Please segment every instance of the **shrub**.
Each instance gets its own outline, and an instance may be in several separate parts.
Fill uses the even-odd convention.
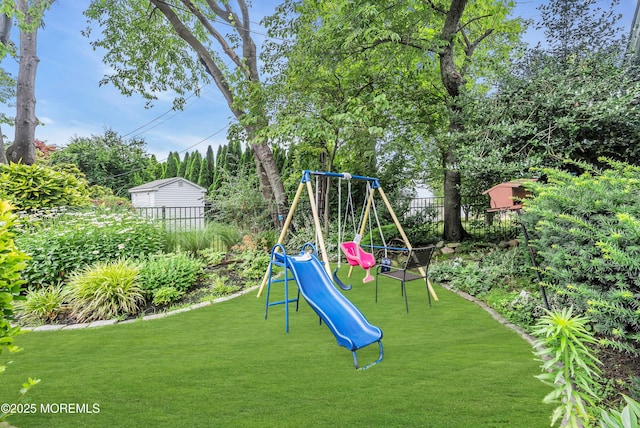
[[[621,411],[598,408],[599,397],[597,391],[601,372],[600,367],[601,363],[589,347],[599,343],[588,328],[589,321],[587,318],[573,315],[573,307],[559,311],[550,311],[538,321],[534,335],[538,338],[536,342],[537,354],[542,360],[541,368],[544,373],[535,377],[554,388],[544,399],[544,403],[558,403],[552,414],[552,427],[560,419],[563,427],[581,427],[591,426],[592,421],[604,428],[626,428],[637,427],[640,419],[640,403],[627,396],[623,395],[626,405]]]
[[[17,303],[16,308],[20,318],[21,324],[28,325],[44,324],[54,322],[65,310],[62,286],[51,286],[46,288],[31,290],[28,291],[24,300]]]
[[[155,255],[148,258],[142,265],[140,276],[140,280],[144,291],[149,299],[153,299],[154,303],[169,300],[169,301],[159,304],[166,304],[177,300],[190,288],[195,284],[202,271],[203,263],[199,260],[195,259],[184,253]],[[174,293],[167,288],[177,291]]]
[[[640,293],[638,274],[640,270],[640,205],[637,201],[637,196],[640,192],[640,167],[609,161],[610,169],[601,172],[590,170],[578,176],[552,169],[542,170],[548,177],[548,184],[536,183],[531,185],[535,198],[527,200],[524,220],[530,231],[536,248],[545,284],[555,293],[554,300],[563,305],[572,305],[581,313],[587,314],[594,323],[595,329],[611,346],[637,352],[637,344],[640,339],[640,315],[637,298]]]
[[[127,211],[94,210],[82,212],[68,212],[56,213],[40,212],[32,214],[22,219],[23,224],[36,224],[16,239],[17,246],[32,257],[23,273],[23,277],[32,288],[44,287],[59,284],[72,272],[95,262],[115,260],[122,258],[138,258],[159,252],[164,248],[166,234],[161,225],[152,222]]]
[[[65,295],[69,301],[71,314],[80,322],[96,320],[110,319],[126,315],[135,315],[145,301],[143,292],[139,285],[140,277],[140,266],[128,260],[122,259],[117,261],[105,262],[99,262],[72,275],[65,290]]]
[[[185,292],[177,289],[171,286],[164,286],[155,290],[154,289],[152,303],[155,305],[162,306],[167,305],[180,299],[184,296]]]
[[[0,165],[0,196],[10,201],[19,211],[64,206],[84,206],[90,204],[88,187],[85,181],[72,174],[63,171],[59,171],[40,164],[28,165],[12,163]]]
[[[20,328],[11,324],[14,319],[14,300],[18,299],[24,282],[20,277],[20,272],[25,266],[27,255],[18,250],[14,242],[14,233],[13,229],[15,217],[11,212],[11,205],[6,201],[0,200],[0,357],[4,351],[15,352],[21,350],[14,344],[14,337],[20,333]],[[26,394],[30,388],[39,382],[39,380],[29,378],[20,391],[20,397],[17,402],[24,400]],[[0,425],[5,421],[9,414],[3,410],[0,410]],[[6,365],[0,360],[0,374],[6,369]]]
[[[250,250],[246,249],[240,256],[241,261],[237,271],[243,278],[250,279],[259,279],[263,277],[269,265],[271,255],[263,250]]]
[[[14,300],[19,297],[24,282],[20,277],[20,271],[25,267],[25,263],[28,258],[25,254],[18,250],[13,240],[14,236],[13,228],[15,217],[11,212],[11,205],[6,201],[0,200],[0,355],[5,350],[12,352],[18,349],[14,344],[14,336],[18,334],[20,329],[18,327],[12,326],[11,322],[14,318]],[[0,365],[0,372],[4,370],[4,365]]]

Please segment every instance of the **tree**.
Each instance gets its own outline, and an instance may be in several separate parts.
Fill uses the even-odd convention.
[[[179,164],[178,175],[176,176],[182,177],[186,177],[186,172],[189,161],[190,154],[189,152],[185,152],[184,157],[180,163]]]
[[[106,50],[104,61],[115,69],[114,73],[105,77],[102,83],[112,83],[125,94],[138,93],[152,101],[160,91],[176,91],[175,108],[181,108],[186,92],[198,92],[201,84],[213,80],[241,127],[245,138],[252,148],[261,191],[264,198],[280,205],[286,204],[286,195],[268,143],[258,132],[268,125],[258,66],[257,48],[252,36],[249,8],[245,0],[236,0],[235,7],[228,1],[179,0],[173,4],[160,0],[142,0],[104,1],[94,0],[86,12],[87,16],[101,27],[102,39],[92,41],[93,47]],[[225,35],[221,28],[231,31]]]
[[[197,151],[192,153],[189,159],[189,164],[185,173],[185,177],[192,182],[197,183],[200,173],[200,168],[202,160],[201,154]]]
[[[407,1],[391,4],[385,1],[293,1],[289,3],[298,14],[312,14],[307,20],[310,26],[302,28],[317,47],[324,47],[326,54],[320,56],[307,75],[315,75],[326,70],[338,80],[352,82],[347,87],[355,92],[358,74],[365,93],[378,101],[383,93],[390,104],[385,118],[384,137],[393,139],[392,135],[410,136],[414,152],[438,152],[445,198],[444,239],[459,240],[465,237],[460,216],[461,177],[458,160],[459,140],[451,137],[464,131],[463,104],[468,97],[488,90],[479,79],[490,79],[510,53],[510,49],[522,29],[520,21],[506,18],[514,5],[512,1],[490,0]],[[327,62],[336,57],[342,61],[337,64]],[[306,79],[304,83],[313,88],[313,82]],[[318,100],[321,89],[317,88],[315,93]],[[364,100],[359,96],[355,100]]]
[[[589,56],[593,52],[619,51],[623,28],[617,25],[622,15],[615,13],[614,8],[619,4],[619,0],[611,0],[607,9],[600,8],[598,0],[552,0],[546,3],[541,4],[538,8],[541,18],[536,25],[537,30],[543,29],[546,39],[546,46],[543,50],[554,57],[559,63],[565,63],[572,58]]]
[[[631,65],[623,61],[625,46],[624,34],[613,11],[614,1],[610,10],[597,8],[594,1],[556,0],[541,6],[541,20],[536,25],[538,29],[543,29],[546,36],[545,44],[527,50],[524,56],[513,63],[511,69],[500,77],[495,91],[474,103],[467,111],[474,111],[465,125],[467,132],[462,136],[468,143],[466,152],[461,160],[466,172],[475,170],[475,174],[466,174],[466,181],[473,181],[476,189],[486,189],[502,181],[531,175],[530,168],[536,166],[560,167],[578,172],[582,169],[574,163],[564,163],[568,159],[597,165],[601,156],[636,164],[640,164],[640,112],[636,107],[640,86],[636,72]]]
[[[53,153],[50,159],[50,164],[55,165],[68,163],[76,165],[85,175],[90,184],[97,184],[111,189],[116,196],[128,197],[128,189],[137,185],[154,179],[155,164],[152,163],[150,155],[145,151],[145,144],[143,140],[134,139],[126,141],[114,131],[108,130],[102,135],[94,135],[89,138],[83,137],[74,137],[66,147]]]
[[[19,56],[20,60],[17,80],[15,130],[14,142],[6,151],[6,159],[11,162],[21,162],[25,164],[33,164],[36,159],[36,152],[34,144],[37,121],[35,110],[36,105],[35,90],[36,71],[39,60],[37,56],[37,30],[41,25],[45,11],[50,7],[54,0],[16,0],[16,2],[2,1],[2,13],[12,17],[15,13],[20,31],[20,51]],[[6,45],[2,44],[2,57],[7,53]]]
[[[209,164],[206,158],[203,158],[201,162],[198,179],[197,179],[196,183],[203,188],[208,189],[211,184],[211,174],[209,168]]]
[[[179,153],[170,152],[167,159],[167,166],[165,172],[164,178],[170,178],[177,177],[180,163]]]
[[[379,68],[366,61],[358,59],[351,61],[350,53],[339,50],[340,41],[348,38],[351,27],[334,26],[335,22],[325,19],[332,16],[333,5],[318,6],[315,2],[303,2],[289,1],[282,5],[276,14],[267,20],[269,31],[274,41],[269,44],[263,59],[273,77],[270,82],[268,95],[270,100],[269,104],[274,106],[272,124],[269,128],[270,135],[281,143],[309,155],[310,163],[301,165],[304,169],[332,171],[337,167],[354,174],[372,175],[376,165],[375,150],[387,104],[386,96],[377,90],[382,79]],[[325,231],[328,231],[331,193],[328,177],[320,177],[318,181],[319,211],[324,217]],[[318,27],[318,22],[323,22],[326,26]]]

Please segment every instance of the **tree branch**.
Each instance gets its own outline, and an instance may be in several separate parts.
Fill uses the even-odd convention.
[[[432,9],[441,14],[446,15],[448,14],[448,11],[434,4],[435,3],[431,0],[426,0],[426,4],[427,2],[431,7]]]
[[[206,47],[196,38],[175,13],[171,7],[162,0],[148,0],[162,12],[176,32],[176,34],[192,47],[205,67],[207,71],[212,77],[236,117],[240,119],[245,113],[233,107],[234,103],[234,95],[220,68],[216,64]]]
[[[223,51],[232,61],[238,68],[242,69],[247,77],[249,77],[249,71],[243,61],[229,45],[222,35],[217,31],[206,17],[202,13],[198,7],[189,0],[181,0],[182,2],[189,10],[201,23],[220,45]]]

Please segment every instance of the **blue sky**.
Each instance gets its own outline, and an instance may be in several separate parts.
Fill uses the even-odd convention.
[[[139,96],[126,97],[111,85],[99,87],[98,82],[110,69],[102,63],[102,54],[93,51],[88,40],[79,33],[87,26],[86,18],[82,15],[86,2],[57,0],[45,16],[45,28],[38,32],[38,55],[40,59],[37,72],[36,91],[36,115],[44,125],[36,129],[36,138],[58,146],[64,146],[75,136],[86,136],[102,134],[105,129],[112,129],[128,139],[134,136],[145,139],[147,151],[157,156],[160,161],[165,159],[169,151],[200,150],[203,154],[209,145],[215,147],[226,142],[226,128],[232,120],[231,114],[224,100],[213,83],[203,88],[201,96],[189,99],[183,111],[171,112],[172,100],[169,95],[157,101],[151,109],[145,109],[145,102]],[[535,7],[544,2],[539,0],[517,1],[515,15],[534,20],[540,16]],[[274,0],[253,0],[252,21],[257,22],[264,16],[271,13],[279,2]],[[630,29],[636,6],[635,0],[622,0],[618,11],[623,14],[623,23],[626,29]],[[17,75],[17,65],[14,59],[8,58],[1,63],[4,68]],[[531,32],[525,36],[528,42],[538,41],[541,35]],[[2,130],[9,140],[13,140],[13,130],[5,125]],[[3,107],[2,111],[14,116],[16,110]],[[254,31],[264,33],[263,29],[254,23]],[[12,32],[12,38],[17,38],[15,28]],[[608,1],[599,1],[605,6]]]

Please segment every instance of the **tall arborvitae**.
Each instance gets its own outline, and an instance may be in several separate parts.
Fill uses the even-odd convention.
[[[166,163],[167,162],[159,163],[157,160],[156,156],[152,154],[151,158],[151,162],[153,166],[153,179],[155,180],[165,178],[164,173],[165,175]]]
[[[189,160],[189,156],[190,156],[189,152],[185,152],[184,159],[180,162],[177,176],[181,177],[185,177],[186,173],[186,170],[188,166]]]
[[[243,161],[242,163],[245,169],[245,171],[251,171],[251,168],[255,168],[255,163],[252,151],[250,146],[245,146],[245,150],[243,154]]]
[[[287,162],[287,154],[286,150],[278,146],[273,147],[274,160],[279,171],[281,175],[285,168],[285,166]]]
[[[178,153],[170,152],[168,156],[167,163],[164,175],[164,178],[170,178],[177,177],[178,175],[180,160]]]
[[[191,154],[189,160],[189,164],[186,171],[185,178],[195,183],[198,181],[200,169],[202,158],[200,152],[196,151]]]
[[[216,163],[215,170],[213,176],[212,189],[215,190],[219,188],[224,180],[226,174],[227,168],[227,161],[228,145],[223,145],[218,148],[216,159]]]
[[[212,183],[211,178],[211,173],[209,169],[209,164],[206,157],[202,159],[198,179],[196,182],[198,185],[207,189],[209,188]]]
[[[229,174],[235,175],[238,171],[238,167],[241,161],[242,157],[242,149],[240,144],[238,140],[233,140],[229,143],[226,158],[226,164],[225,169]]]
[[[210,184],[207,186],[207,188],[210,186],[213,181],[213,176],[215,169],[215,157],[214,152],[211,146],[209,145],[207,149],[207,151],[205,157],[207,163],[207,167],[209,175],[207,178],[207,182]]]

